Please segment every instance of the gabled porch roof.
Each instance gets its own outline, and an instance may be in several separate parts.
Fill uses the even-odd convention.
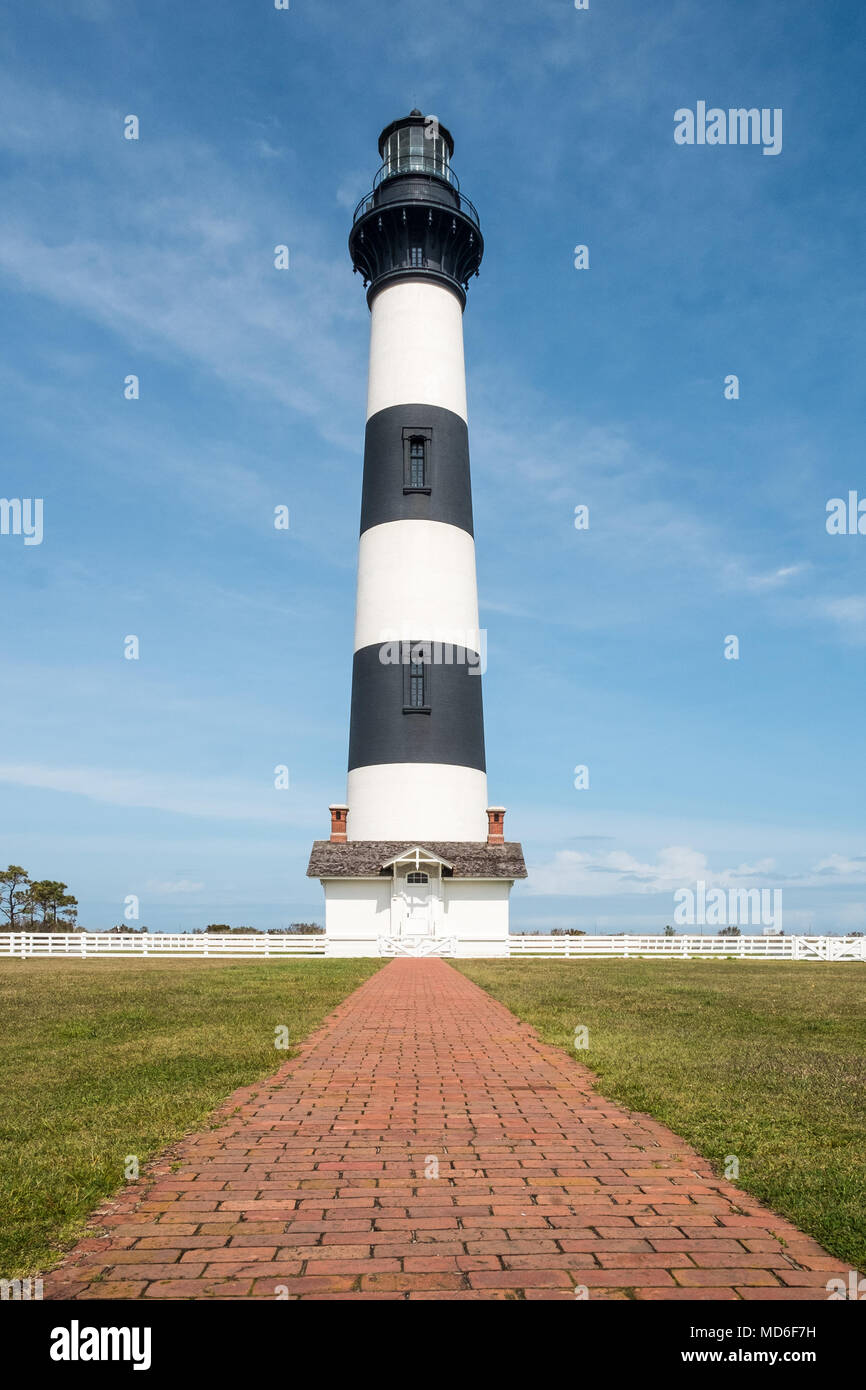
[[[382,868],[386,869],[404,861],[413,861],[417,863],[432,863],[453,870],[453,863],[421,845],[413,845],[383,863]]]

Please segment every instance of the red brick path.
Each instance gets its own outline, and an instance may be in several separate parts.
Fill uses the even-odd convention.
[[[665,1126],[616,1106],[593,1092],[591,1074],[439,959],[393,961],[349,997],[275,1076],[236,1093],[222,1110],[222,1124],[182,1141],[139,1182],[94,1218],[110,1235],[87,1238],[45,1282],[46,1298],[161,1298],[574,1299],[579,1285],[593,1298],[686,1299],[827,1299],[826,1280],[848,1272],[811,1239],[722,1180]]]

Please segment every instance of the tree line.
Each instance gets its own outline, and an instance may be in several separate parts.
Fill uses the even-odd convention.
[[[11,931],[76,930],[78,903],[76,898],[67,892],[67,884],[52,880],[31,880],[25,869],[17,865],[10,865],[0,872],[0,913]]]
[[[313,934],[325,934],[325,928],[316,923],[294,923],[284,928],[272,928],[265,931],[247,926],[233,927],[227,924],[210,924],[203,930],[205,934],[229,934],[244,935],[255,934],[278,935]],[[202,934],[202,929],[193,929],[193,934]]]
[[[78,901],[68,890],[67,884],[54,880],[32,880],[21,865],[10,865],[4,870],[0,870],[0,930],[19,931],[82,931],[77,921]],[[287,935],[302,934],[324,934],[324,928],[315,923],[293,923],[287,927],[271,929],[264,933],[252,927],[232,927],[227,924],[210,924],[205,928],[194,929],[194,934],[212,933]],[[111,934],[147,934],[148,927],[121,923],[109,929]]]

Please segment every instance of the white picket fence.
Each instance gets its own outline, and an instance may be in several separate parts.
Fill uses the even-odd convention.
[[[697,957],[780,960],[866,961],[866,938],[758,936],[723,937],[697,936],[596,936],[566,937],[513,935],[509,939],[510,957],[580,958],[636,958],[643,957],[677,959]]]
[[[866,961],[866,938],[810,937],[593,936],[569,937],[510,935],[507,954],[512,958],[593,959],[616,958],[643,958],[682,959],[695,958],[779,960]],[[287,936],[172,933],[131,934],[93,933],[0,933],[0,956],[88,958],[93,957],[158,958],[309,958],[331,956],[327,935],[297,935]],[[432,954],[428,951],[394,951],[386,948],[390,938],[380,938],[379,954]],[[478,956],[499,954],[486,943],[479,942]],[[456,953],[452,942],[449,951],[435,954],[476,954],[465,949]],[[375,954],[369,943],[358,954]],[[350,954],[342,941],[340,955]]]
[[[83,932],[66,934],[60,933],[35,932],[31,933],[0,933],[0,956],[89,958],[94,957],[272,958],[326,956],[326,939],[324,935],[296,935],[288,936],[170,933],[124,934]]]

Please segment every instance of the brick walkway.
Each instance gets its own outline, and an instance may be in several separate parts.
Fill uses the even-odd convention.
[[[232,1095],[218,1125],[180,1142],[135,1185],[94,1216],[109,1235],[89,1237],[45,1282],[45,1298],[160,1298],[575,1299],[575,1286],[585,1286],[590,1298],[687,1299],[826,1299],[826,1280],[848,1272],[808,1237],[711,1173],[708,1165],[665,1127],[597,1096],[588,1072],[564,1052],[541,1043],[531,1029],[441,960],[400,960],[390,963],[342,1003],[277,1075]]]

